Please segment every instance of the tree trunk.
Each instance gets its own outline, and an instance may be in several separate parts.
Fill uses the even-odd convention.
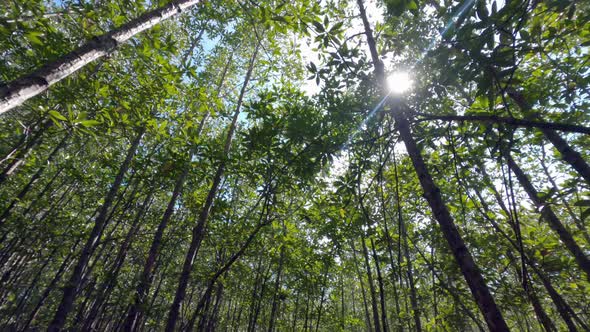
[[[279,293],[280,287],[281,277],[283,266],[285,246],[282,246],[280,251],[278,268],[277,271],[277,275],[275,281],[274,289],[273,294],[273,298],[271,311],[269,324],[268,328],[268,332],[273,332],[276,319],[277,311],[278,311]]]
[[[410,158],[413,164],[426,198],[458,264],[483,315],[491,331],[509,331],[508,327],[487,286],[479,269],[461,237],[451,216],[441,196],[439,188],[435,184],[425,164],[420,151],[415,141],[406,115],[402,113],[401,107],[397,107],[395,99],[392,104],[392,115],[395,121],[400,137],[404,142]],[[385,85],[385,74],[383,65],[379,58],[376,45],[364,7],[363,0],[357,0],[372,58],[375,71],[379,84]]]
[[[358,260],[356,255],[356,251],[353,240],[352,242],[351,240],[350,243],[353,255],[353,259],[355,267],[361,288],[361,292],[363,300],[365,317],[365,321],[367,326],[367,330],[371,332],[373,329],[371,322],[365,290],[362,275],[359,266]]]
[[[270,270],[270,263],[267,271],[263,271],[263,265],[262,261],[263,255],[260,255],[258,262],[258,266],[254,283],[251,297],[251,301],[249,311],[248,323],[248,327],[247,331],[252,332],[256,331],[257,324],[260,311],[260,307],[266,285],[268,271]]]
[[[340,327],[343,332],[345,328],[345,294],[343,276],[341,272],[339,275],[340,290],[341,304],[340,302],[341,307],[340,314]]]
[[[127,154],[103,203],[95,220],[94,226],[85,244],[72,274],[63,291],[63,297],[53,318],[48,328],[48,331],[60,331],[63,327],[66,321],[67,316],[72,309],[76,294],[81,282],[84,271],[89,261],[97,242],[101,237],[109,210],[119,190],[121,184],[134,156],[147,127],[143,126],[139,130],[134,140],[128,149]]]
[[[182,191],[190,169],[189,165],[185,165],[182,171],[176,180],[172,195],[152,241],[148,255],[136,290],[134,303],[129,310],[123,329],[125,331],[134,331],[138,328],[137,323],[141,318],[142,313],[141,309],[144,303],[150,288],[153,277],[155,261],[161,246],[163,234],[173,214],[177,200]],[[232,60],[233,55],[230,56],[226,65],[225,65],[218,85],[216,94],[219,96]],[[210,114],[208,110],[203,116],[199,124],[197,131],[197,136],[201,135]],[[195,148],[191,148],[188,162],[190,162],[196,150]]]
[[[383,326],[383,331],[387,332],[389,330],[388,328],[386,310],[386,303],[384,287],[383,279],[381,273],[381,269],[379,265],[379,261],[374,242],[372,237],[370,240],[373,258],[375,264],[377,276],[377,280],[379,288],[380,303],[381,311],[381,318]]]
[[[368,252],[365,242],[365,238],[361,230],[361,242],[363,251],[363,255],[365,260],[365,265],[371,298],[371,305],[373,313],[373,319],[375,328],[375,332],[380,332],[381,330],[380,322],[379,317],[379,311],[377,303],[377,298],[371,270]]]
[[[46,90],[52,85],[67,77],[91,62],[104,56],[137,34],[152,27],[169,18],[199,3],[201,0],[180,0],[171,2],[167,5],[146,13],[114,30],[92,39],[84,45],[27,75],[17,79],[0,88],[0,115],[8,111]]]
[[[307,293],[306,302],[305,314],[304,323],[304,329],[302,330],[307,331],[308,329],[309,311],[309,309],[310,295],[308,294]]]
[[[414,245],[417,253],[423,258],[427,265],[433,275],[439,282],[440,287],[444,289],[463,310],[464,313],[476,324],[478,328],[481,332],[486,332],[482,322],[481,323],[474,313],[464,304],[459,291],[452,286],[447,285],[448,283],[443,280],[440,275],[436,272],[435,268],[434,263],[429,261],[421,251]]]
[[[294,307],[293,312],[292,322],[291,329],[292,331],[296,331],[298,317],[297,312],[298,314],[299,305],[300,293],[298,292],[297,291],[296,295]]]
[[[419,113],[420,119],[463,122],[468,121],[503,124],[508,126],[512,126],[528,128],[538,128],[545,133],[547,132],[554,136],[550,139],[553,143],[554,137],[556,137],[564,142],[554,130],[558,130],[573,133],[590,134],[590,127],[558,123],[539,121],[534,121],[509,117],[502,117],[491,115],[454,115],[450,114],[444,115],[437,115],[425,114]]]
[[[581,154],[571,148],[566,140],[561,137],[556,131],[550,128],[540,128],[546,139],[552,143],[554,147],[558,150],[563,160],[569,164],[590,184],[590,165],[582,158]],[[508,92],[509,95],[523,111],[529,111],[531,108],[522,94],[513,90]],[[540,118],[538,114],[534,113],[536,119]]]
[[[50,164],[55,156],[59,150],[64,147],[69,136],[67,133],[58,144],[51,152],[44,162],[33,175],[27,183],[19,192],[6,208],[0,217],[0,226],[4,223],[9,216],[11,211],[18,202],[22,200],[27,193],[28,193],[32,186],[39,178],[42,175],[48,164]]]
[[[319,306],[318,311],[318,316],[316,322],[315,332],[318,332],[320,324],[323,311],[323,307],[325,299],[325,295],[327,286],[326,287],[327,275],[327,265],[326,267],[326,271],[324,275],[324,281],[321,286],[321,293]]]
[[[528,257],[522,250],[522,248],[503,231],[495,220],[489,217],[488,213],[493,214],[477,188],[478,187],[474,187],[477,196],[483,207],[483,211],[480,212],[485,219],[489,221],[493,228],[503,236],[519,253],[524,259],[527,265],[531,267],[532,269],[542,282],[544,287],[550,296],[558,312],[568,327],[570,332],[576,332],[577,330],[571,316],[577,316],[569,306],[557,292],[549,280],[538,268],[534,260]],[[499,202],[499,204],[505,213],[509,214],[509,212],[503,203],[504,202]],[[496,198],[502,200],[498,193],[494,190],[494,194]],[[489,178],[484,181],[488,182]],[[484,178],[487,177],[484,173]]]
[[[378,176],[379,178],[379,189],[378,189],[381,208],[381,212],[385,234],[387,249],[390,261],[391,273],[391,282],[393,287],[394,299],[395,306],[396,310],[397,322],[394,330],[400,330],[402,326],[400,311],[399,299],[399,295],[396,283],[397,280],[396,275],[396,266],[394,258],[393,249],[393,242],[388,225],[386,206],[384,195],[383,173],[381,169]],[[396,183],[396,191],[398,189]],[[399,208],[398,211],[399,214]]]
[[[534,292],[534,289],[529,276],[528,271],[524,268],[520,270],[518,264],[513,264],[513,265],[516,272],[521,281],[521,284],[523,288],[523,291],[531,304],[535,313],[537,317],[538,321],[545,331],[550,332],[558,331],[555,326],[543,308],[538,298]],[[507,253],[509,258],[511,262],[515,262],[516,259],[509,250]]]
[[[216,327],[218,323],[218,318],[220,305],[223,297],[223,292],[224,290],[223,283],[219,282],[216,290],[216,294],[212,312],[208,320],[208,325],[207,323],[206,331],[211,332],[215,331]]]
[[[422,330],[420,316],[420,310],[418,304],[414,281],[412,261],[410,257],[409,250],[408,237],[406,224],[402,214],[401,197],[399,187],[399,182],[400,182],[396,157],[394,151],[393,156],[394,166],[395,192],[397,212],[399,226],[402,237],[403,247],[404,256],[407,266],[407,276],[410,289],[410,300],[412,308],[416,331],[420,332]]]
[[[140,222],[147,211],[151,202],[153,196],[153,192],[150,192],[146,197],[142,205],[140,210],[133,221],[116,257],[111,270],[97,293],[97,298],[93,306],[89,312],[89,317],[87,317],[82,330],[87,331],[92,330],[92,326],[104,303],[109,297],[111,292],[116,286],[119,273],[122,267],[134,237],[140,229]]]
[[[39,199],[40,199],[50,190],[54,183],[61,174],[63,170],[63,168],[59,168],[51,178],[45,185],[41,191],[31,200],[26,209],[22,212],[21,216],[27,216],[32,209],[36,206]],[[59,187],[61,187],[65,184],[69,182],[69,179],[65,179],[65,180],[61,182]]]
[[[21,321],[20,317],[23,314],[25,303],[29,299],[29,295],[34,288],[38,285],[39,281],[44,274],[43,272],[48,265],[55,259],[54,255],[57,253],[57,247],[44,259],[44,262],[40,268],[34,273],[34,278],[29,284],[26,290],[20,297],[16,305],[14,310],[11,315],[15,320],[17,322]],[[7,317],[9,322],[11,317]]]
[[[224,173],[227,158],[229,154],[241,107],[245,93],[253,71],[256,58],[258,52],[259,44],[257,44],[250,60],[249,65],[233,116],[227,135],[223,152],[223,158],[218,167],[204,204],[199,215],[197,223],[193,229],[191,242],[183,266],[174,300],[169,313],[166,326],[166,331],[171,332],[174,330],[179,313],[180,305],[184,299],[193,264],[203,238],[205,234],[206,225],[220,184]]]
[[[582,234],[588,245],[590,245],[590,234],[589,234],[585,224],[580,218],[573,210],[571,206],[568,201],[567,196],[558,195],[558,197],[556,197],[565,208],[569,215],[576,225],[578,229]],[[561,191],[559,187],[553,178],[550,171],[545,162],[545,149],[542,145],[542,156],[540,160],[541,167],[543,168],[545,174],[551,185],[550,190],[557,192]]]
[[[166,228],[173,214],[177,200],[181,192],[188,174],[189,166],[185,165],[181,173],[176,180],[172,194],[166,209],[158,226],[150,247],[134,296],[134,301],[129,310],[123,328],[124,331],[136,331],[138,328],[138,323],[141,319],[143,307],[146,301],[153,278],[155,264],[162,244],[162,239]]]
[[[29,315],[28,319],[23,326],[22,330],[25,331],[29,330],[29,326],[35,318],[39,310],[42,306],[49,295],[61,278],[62,274],[65,272],[72,262],[70,260],[74,254],[77,246],[80,242],[80,240],[78,240],[73,247],[71,252],[65,257],[54,277],[45,289],[42,294],[35,307]]]
[[[545,203],[536,190],[526,175],[509,154],[505,153],[509,168],[513,171],[525,191],[533,203],[540,211],[542,216],[547,222],[550,227],[559,237],[566,247],[572,254],[580,267],[586,274],[587,277],[590,281],[590,261],[576,242],[573,237],[561,222],[550,206]]]
[[[29,155],[33,148],[41,144],[42,139],[45,132],[52,124],[52,120],[45,120],[41,126],[31,138],[31,139],[26,142],[22,148],[17,150],[12,157],[11,155],[12,160],[5,166],[0,174],[0,185],[4,183],[8,178],[11,175],[17,170],[19,166],[23,164],[27,156]],[[9,157],[7,157],[3,160],[5,160]]]
[[[29,125],[24,126],[23,132],[20,136],[19,140],[11,150],[11,151],[6,153],[0,160],[0,166],[6,162],[17,157],[18,155],[23,153],[22,148],[28,145],[34,137],[38,137],[43,130],[37,130],[37,126],[40,126],[43,121],[43,117],[35,121]],[[44,125],[48,127],[51,123],[51,120],[47,119],[44,121]],[[31,136],[34,131],[36,135]]]
[[[237,252],[232,255],[228,260],[213,276],[209,281],[204,294],[201,298],[197,305],[197,307],[188,325],[187,332],[192,331],[195,322],[198,315],[205,304],[205,300],[209,297],[214,285],[221,276],[229,271],[231,267],[243,254],[254,240],[261,229],[272,221],[270,218],[265,221],[262,220],[266,213],[267,217],[269,212],[265,213],[268,208],[268,201],[267,199],[262,209],[262,210],[258,224],[245,241]]]

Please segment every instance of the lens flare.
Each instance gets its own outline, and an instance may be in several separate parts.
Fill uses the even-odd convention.
[[[413,84],[413,81],[410,76],[407,72],[394,72],[387,77],[387,81],[388,87],[391,92],[395,94],[402,94],[410,90]]]

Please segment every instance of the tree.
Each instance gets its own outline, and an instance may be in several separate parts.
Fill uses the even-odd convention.
[[[586,178],[590,127],[587,70],[590,8],[584,2],[404,1],[216,1],[199,3],[180,14],[178,8],[190,3],[110,0],[80,3],[27,0],[0,3],[0,80],[10,102],[25,99],[18,88],[41,93],[0,116],[0,233],[0,329],[14,331],[42,330],[333,331],[385,331],[588,330],[590,281],[585,277],[590,239],[588,228],[590,186]],[[402,97],[386,90],[385,76],[402,69],[414,80]],[[47,87],[15,84],[49,68],[57,69],[60,82]],[[116,43],[108,38],[133,26],[143,31]],[[64,60],[83,50],[75,71]]]
[[[119,45],[125,42],[137,34],[199,3],[199,0],[184,0],[179,2],[174,1],[165,6],[144,14],[138,18],[106,34],[99,36],[75,50],[52,62],[45,65],[34,72],[28,75],[12,81],[0,89],[0,114],[4,113],[21,104],[28,99],[43,92],[51,86],[72,74],[89,63],[103,57]]]

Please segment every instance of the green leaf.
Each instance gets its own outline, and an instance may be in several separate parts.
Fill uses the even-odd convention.
[[[308,68],[309,71],[313,73],[316,73],[317,72],[317,68],[315,64],[312,62],[310,62]]]
[[[113,18],[113,23],[117,26],[119,26],[123,24],[126,20],[125,16],[119,15],[117,15],[117,16]]]
[[[312,22],[312,23],[316,29],[320,32],[324,32],[325,30],[324,26],[319,22],[315,21]]]
[[[288,22],[284,16],[274,16],[272,19],[275,21],[279,22],[288,23]]]
[[[80,124],[86,127],[90,127],[95,126],[101,124],[101,122],[96,120],[84,120],[79,122]]]
[[[333,33],[338,32],[342,27],[344,22],[339,22],[337,23],[333,26],[330,28],[330,32]]]
[[[67,121],[67,118],[63,116],[63,115],[58,112],[54,110],[48,112],[51,117],[57,120],[66,121]]]
[[[43,33],[36,31],[31,31],[27,33],[26,32],[25,37],[32,43],[38,45],[42,45],[44,44],[42,40],[39,37],[43,35]]]
[[[406,5],[406,9],[411,10],[409,11],[413,11],[418,10],[418,6],[416,2],[415,1],[411,1]]]
[[[478,1],[476,8],[476,12],[478,16],[483,22],[487,21],[488,16],[489,18],[489,13],[487,7],[487,5],[485,1]]]

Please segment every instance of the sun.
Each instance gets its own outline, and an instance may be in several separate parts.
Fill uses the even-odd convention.
[[[387,81],[388,87],[391,92],[395,94],[402,94],[410,90],[413,84],[413,81],[410,76],[407,72],[399,71],[401,72],[395,72],[391,74],[387,77]]]

